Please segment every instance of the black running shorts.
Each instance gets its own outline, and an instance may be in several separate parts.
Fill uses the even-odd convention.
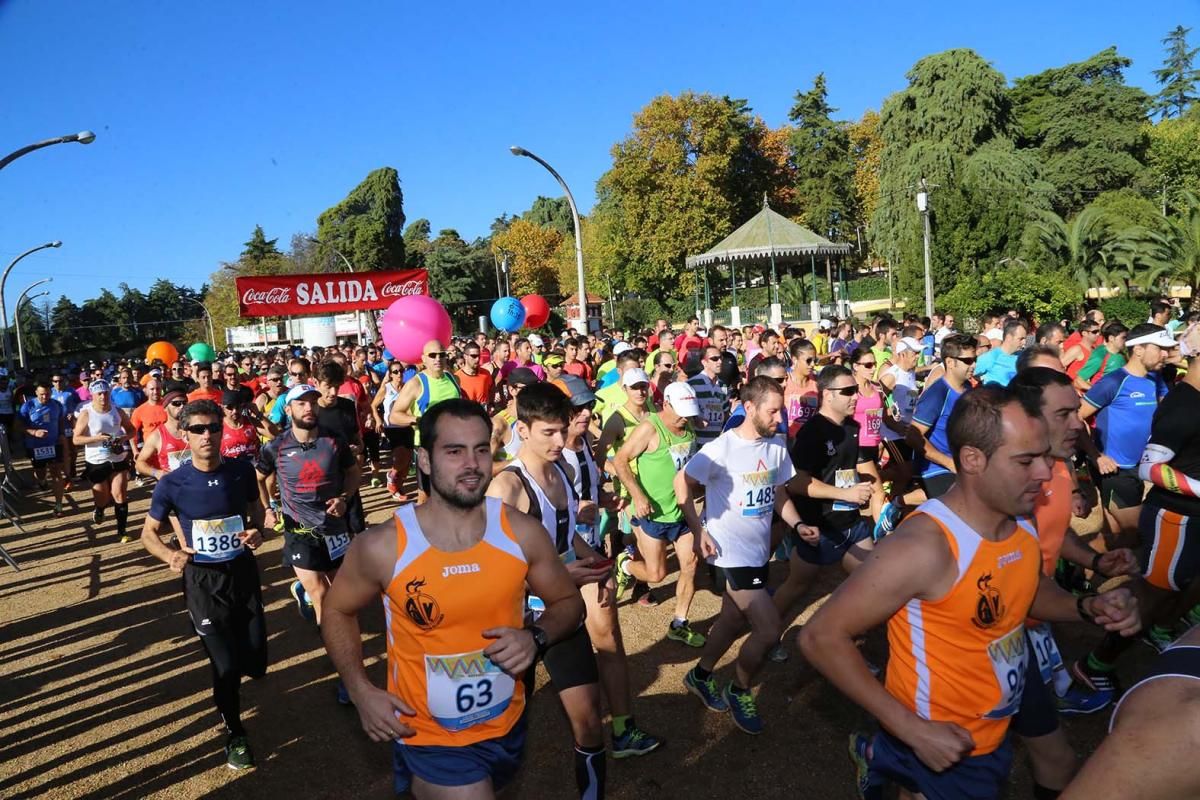
[[[267,664],[267,639],[260,578],[255,557],[247,552],[229,561],[215,564],[186,564],[182,578],[184,595],[192,628],[200,636],[217,674],[230,674],[234,671],[246,677],[260,677],[265,673]]]

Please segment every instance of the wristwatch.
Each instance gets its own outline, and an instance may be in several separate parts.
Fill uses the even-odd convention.
[[[536,653],[538,657],[542,657],[548,648],[549,644],[547,635],[541,627],[536,625],[529,625],[525,627],[532,635],[536,648]]]

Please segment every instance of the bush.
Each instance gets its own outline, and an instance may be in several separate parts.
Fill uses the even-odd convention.
[[[615,302],[616,327],[625,330],[639,330],[645,328],[652,328],[657,319],[664,316],[662,305],[658,301],[648,298],[633,298]]]
[[[1132,297],[1128,295],[1120,295],[1100,301],[1099,307],[1104,313],[1107,321],[1118,320],[1130,328],[1146,321],[1149,317],[1149,301],[1142,298]]]
[[[1074,313],[1081,300],[1079,285],[1061,272],[1045,272],[1014,265],[986,273],[979,277],[964,278],[935,304],[938,309],[954,313],[962,323],[979,319],[990,310],[1015,308],[1025,315],[1041,322],[1074,318]]]

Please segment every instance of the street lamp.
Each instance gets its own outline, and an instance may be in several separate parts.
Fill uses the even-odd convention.
[[[16,159],[36,150],[53,145],[72,142],[78,142],[86,145],[94,141],[96,137],[93,132],[85,130],[78,133],[47,139],[21,148],[0,159],[0,170]]]
[[[928,195],[928,186],[926,181],[923,177],[920,181],[920,189],[916,196],[917,207],[923,218],[924,244],[924,283],[926,300],[925,305],[926,316],[932,319],[934,309],[931,267],[931,253],[930,230]]]
[[[186,295],[180,295],[179,299],[195,304],[202,309],[209,330],[211,346],[215,348],[216,340],[210,312],[202,302]]]
[[[14,314],[17,338],[18,358],[18,362],[21,368],[25,369],[25,359],[24,355],[20,314],[20,308],[23,302],[25,301],[30,290],[40,285],[44,284],[53,280],[53,278],[48,277],[33,283],[26,287],[18,298],[14,308]],[[27,298],[31,301],[38,297],[48,296],[49,292],[43,291]]]
[[[326,245],[341,259],[350,273],[355,273],[355,269],[349,259],[340,251],[331,244],[322,241],[312,236],[306,236],[308,240],[319,245]],[[355,310],[356,319],[357,339],[361,342],[363,329],[361,311]]]
[[[588,334],[587,299],[584,270],[580,219],[572,193],[563,178],[545,161],[533,153],[518,146],[511,146],[510,150],[514,156],[522,156],[527,157],[535,161],[545,168],[557,181],[565,192],[573,218],[577,267],[578,298],[581,327],[581,333]]]
[[[3,351],[6,367],[11,372],[13,368],[13,363],[8,332],[8,324],[7,309],[4,297],[4,288],[9,274],[15,265],[28,255],[46,248],[58,248],[62,245],[61,241],[56,240],[32,248],[22,253],[11,261],[0,276],[0,325],[3,329]]]

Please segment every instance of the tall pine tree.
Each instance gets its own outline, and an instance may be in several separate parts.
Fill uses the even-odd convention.
[[[1200,77],[1200,70],[1193,68],[1194,59],[1200,48],[1188,48],[1187,34],[1192,30],[1181,25],[1171,31],[1162,41],[1166,48],[1167,54],[1162,68],[1154,71],[1159,84],[1163,87],[1155,99],[1155,109],[1164,119],[1173,116],[1182,116],[1193,102],[1197,101],[1196,85]]]
[[[854,163],[850,156],[850,142],[846,124],[830,118],[836,110],[827,103],[826,77],[821,73],[816,76],[812,88],[806,92],[798,92],[788,117],[792,123],[789,138],[795,166],[797,197],[804,223],[817,233],[842,242],[853,234],[851,219],[854,202]]]

